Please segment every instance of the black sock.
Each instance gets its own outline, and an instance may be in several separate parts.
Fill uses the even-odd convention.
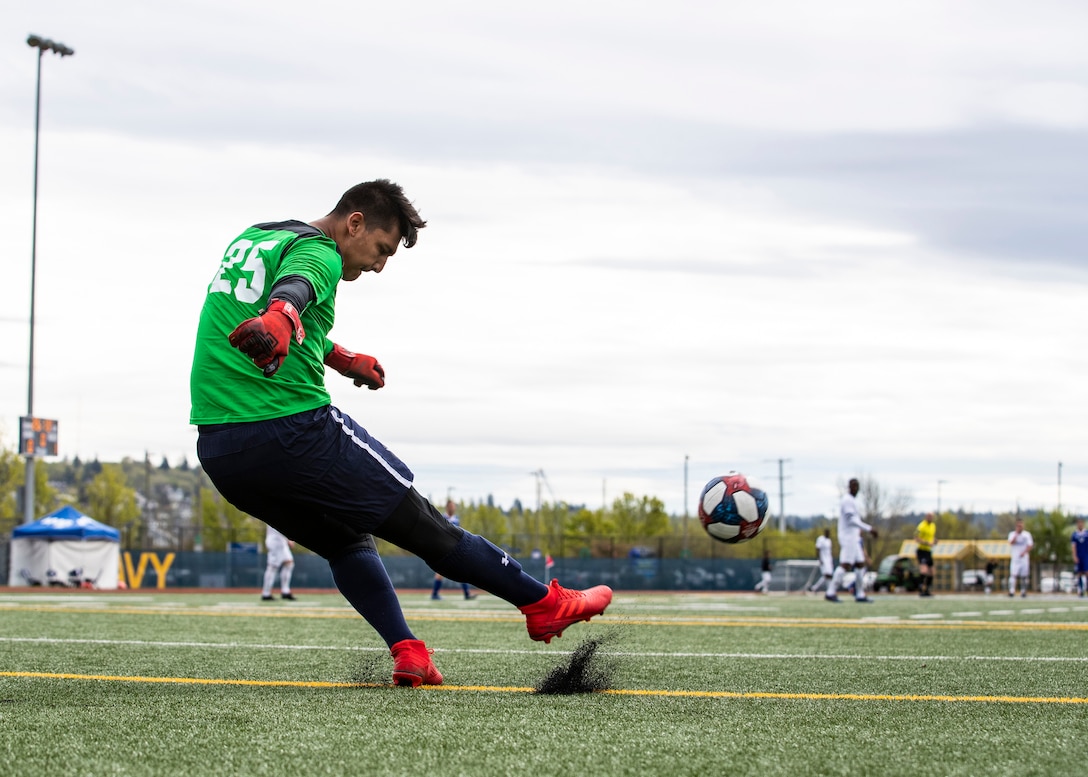
[[[398,598],[379,555],[375,549],[363,548],[329,562],[335,584],[345,598],[378,633],[389,646],[405,639],[415,639],[405,620]]]
[[[511,556],[485,539],[466,531],[457,546],[434,567],[435,572],[460,583],[466,583],[495,595],[516,606],[520,607],[537,602],[547,594],[547,586],[524,572],[520,564]]]

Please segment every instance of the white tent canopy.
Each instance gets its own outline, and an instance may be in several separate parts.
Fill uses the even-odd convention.
[[[38,585],[87,586],[101,589],[116,589],[118,585],[120,550],[120,532],[87,516],[70,506],[66,506],[32,523],[16,527],[12,532],[11,557],[8,585],[13,586]]]

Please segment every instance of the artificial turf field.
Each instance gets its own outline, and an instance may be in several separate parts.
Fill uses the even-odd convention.
[[[336,593],[302,591],[297,602],[261,603],[257,593],[25,592],[0,588],[0,775],[19,775],[583,775],[1076,775],[1088,765],[1088,600],[1062,594],[1010,599],[1006,595],[880,596],[870,605],[826,603],[821,596],[618,592],[606,616],[573,627],[549,646],[529,641],[518,611],[494,597],[430,599],[426,591],[400,594],[412,629],[433,648],[445,685],[412,689],[390,687],[392,660],[375,634]],[[544,695],[533,691],[587,641],[598,645],[595,677],[609,688],[592,694]]]

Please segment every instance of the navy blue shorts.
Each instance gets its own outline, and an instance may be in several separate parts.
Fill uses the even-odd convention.
[[[391,516],[411,488],[414,476],[407,466],[356,422],[331,405],[286,417],[258,422],[200,426],[196,452],[202,466],[220,493],[235,507],[275,527],[290,538],[326,558],[336,558],[348,549],[373,542],[369,534]]]

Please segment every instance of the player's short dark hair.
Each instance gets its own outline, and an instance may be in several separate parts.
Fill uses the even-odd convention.
[[[395,225],[399,226],[404,246],[409,249],[417,242],[418,230],[424,228],[426,224],[410,201],[406,197],[401,186],[386,179],[379,179],[354,185],[344,193],[330,215],[342,217],[360,211],[365,217],[368,228],[374,227],[387,230]]]

